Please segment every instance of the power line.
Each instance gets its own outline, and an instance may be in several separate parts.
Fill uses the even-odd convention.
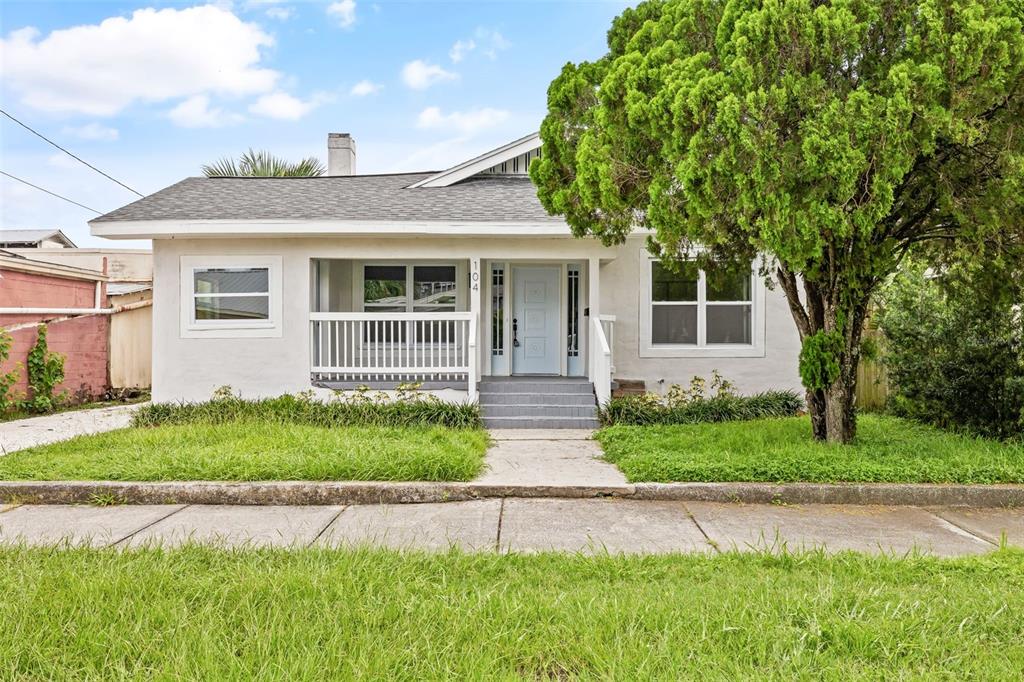
[[[1,113],[16,123],[61,151],[105,177],[142,198],[146,196],[92,165],[60,145],[54,142],[40,133],[19,120],[4,110],[0,109]]]
[[[103,213],[68,198],[46,189],[38,186],[4,171],[0,170],[0,174],[58,198],[75,205],[95,213],[99,215],[103,215]]]

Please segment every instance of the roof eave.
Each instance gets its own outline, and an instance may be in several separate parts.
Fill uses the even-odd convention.
[[[568,225],[562,221],[394,221],[277,220],[125,221],[108,220],[89,222],[92,235],[110,239],[160,239],[226,237],[367,236],[541,236],[562,237],[573,236]]]
[[[431,176],[409,186],[411,188],[447,187],[470,177],[487,169],[514,158],[526,152],[541,147],[540,132],[535,132],[441,172]]]

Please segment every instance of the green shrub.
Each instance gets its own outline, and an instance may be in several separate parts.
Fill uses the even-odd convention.
[[[10,389],[18,381],[18,374],[16,370],[5,373],[0,373],[0,415],[12,408],[14,403],[11,397]],[[8,360],[13,343],[12,337],[6,330],[0,329],[0,367]]]
[[[911,266],[902,272],[885,289],[878,321],[886,340],[884,359],[889,374],[890,408],[895,414],[949,429],[958,429],[989,437],[1005,438],[1023,435],[1022,413],[1024,406],[1024,326],[1013,296],[993,292],[985,282],[956,272],[939,275],[927,272],[921,266]]]
[[[244,400],[230,393],[230,389],[220,389],[211,401],[196,403],[160,403],[143,406],[133,416],[133,425],[139,427],[201,423],[217,424],[241,420],[254,420],[278,423],[291,423],[323,427],[366,426],[396,427],[419,426],[438,426],[460,429],[480,428],[481,424],[479,409],[476,404],[455,404],[407,390],[400,390],[395,400],[380,393],[361,391],[328,401],[317,400],[310,394],[290,395],[258,400]]]
[[[27,374],[29,394],[26,400],[21,405],[26,411],[43,413],[53,411],[63,401],[63,395],[54,394],[55,387],[65,380],[64,365],[65,360],[63,355],[49,351],[47,341],[47,325],[39,324],[37,332],[37,339],[27,356]]]
[[[704,379],[694,376],[688,389],[677,385],[670,386],[664,399],[652,393],[612,398],[600,411],[601,422],[604,426],[619,425],[659,425],[748,420],[771,417],[786,417],[796,415],[803,406],[803,401],[796,391],[769,391],[747,396],[737,395],[732,384],[714,372],[711,387],[713,394],[708,396]]]

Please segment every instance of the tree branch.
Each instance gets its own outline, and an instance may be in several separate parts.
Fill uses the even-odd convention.
[[[810,323],[808,314],[801,302],[796,276],[783,266],[779,264],[776,274],[777,279],[786,296],[792,315],[802,339],[810,335]]]

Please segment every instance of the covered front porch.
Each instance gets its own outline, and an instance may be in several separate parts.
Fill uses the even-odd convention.
[[[476,400],[480,378],[519,376],[556,377],[584,377],[592,381],[598,401],[605,402],[611,393],[613,317],[600,315],[600,261],[596,257],[560,260],[484,258],[438,259],[395,258],[367,260],[318,257],[310,261],[310,373],[313,386],[349,390],[363,385],[386,390],[413,381],[428,390],[453,389],[466,392],[468,400]]]

